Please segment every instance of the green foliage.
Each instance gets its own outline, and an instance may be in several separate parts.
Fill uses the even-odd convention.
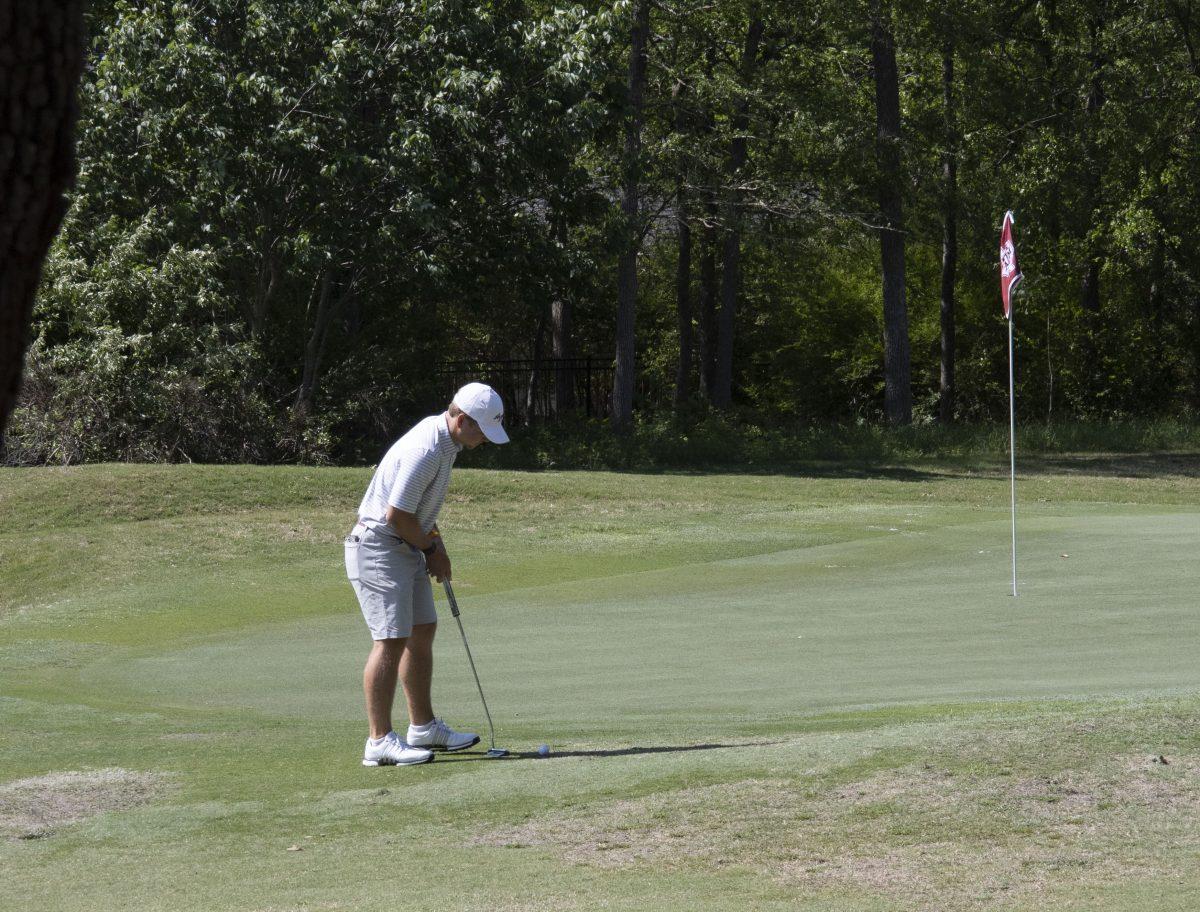
[[[269,405],[255,391],[265,369],[255,345],[243,339],[240,325],[221,322],[232,309],[219,275],[219,254],[212,249],[169,246],[162,227],[148,216],[108,249],[108,258],[90,263],[58,253],[49,261],[36,339],[30,352],[22,406],[14,414],[6,459],[9,463],[72,463],[116,458],[143,461],[252,461],[284,457]]]
[[[30,352],[24,404],[14,415],[6,460],[11,464],[66,464],[117,459],[135,461],[249,462],[285,458],[269,408],[245,388],[246,377],[261,369],[250,347],[228,343],[217,331],[198,338],[193,329],[176,326],[161,334],[124,335],[116,328],[98,328],[52,350],[37,342]],[[319,458],[320,450],[303,455]],[[186,345],[186,358],[177,352]]]
[[[575,158],[604,113],[595,96],[597,53],[606,43],[605,18],[568,6],[535,18],[509,3],[195,0],[116,3],[101,16],[83,96],[79,187],[50,262],[36,317],[36,374],[9,449],[17,458],[319,458],[394,431],[401,416],[443,396],[435,371],[445,355],[506,354],[524,339],[522,316],[556,295],[569,294],[590,271],[588,253],[565,248],[563,235],[596,195]],[[138,443],[53,441],[53,428],[91,426],[44,410],[73,389],[103,385],[117,398],[123,369],[156,404],[117,409]],[[171,423],[154,416],[177,414],[175,372],[217,396],[225,368],[243,384],[238,403],[204,410],[223,445],[183,448]],[[223,343],[226,363],[204,366]],[[101,363],[113,365],[113,382],[102,380]],[[549,264],[553,268],[532,284],[526,279]],[[109,329],[132,341],[112,343]]]
[[[619,208],[631,3],[422,0],[106,0],[91,8],[92,62],[81,90],[80,178],[37,305],[29,384],[4,457],[11,462],[113,458],[371,461],[385,441],[446,399],[440,367],[451,359],[526,358],[551,351],[550,305],[571,310],[570,350],[604,358],[614,347],[615,258],[624,230]],[[945,153],[957,153],[956,418],[972,425],[1007,419],[1006,327],[999,313],[995,265],[998,218],[1012,207],[1025,282],[1016,302],[1017,397],[1022,418],[1053,423],[1194,419],[1200,411],[1200,157],[1196,13],[1177,3],[892,4],[901,82],[907,294],[915,422],[928,425],[939,413]],[[741,227],[741,277],[734,331],[734,407],[754,424],[868,425],[882,417],[883,362],[868,4],[758,0],[686,1],[654,8],[644,134],[637,403],[645,419],[677,409],[681,421],[702,405],[700,351],[714,347],[699,303],[720,291],[723,236],[731,218]],[[678,214],[690,219],[693,353],[687,401],[676,405]],[[749,24],[758,15],[765,24],[756,68],[740,65]],[[943,57],[954,60],[954,119],[944,107]],[[747,161],[733,169],[733,143],[747,142]],[[707,289],[700,273],[705,255],[717,262]]]

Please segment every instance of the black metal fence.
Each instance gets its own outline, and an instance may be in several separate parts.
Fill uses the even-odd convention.
[[[612,391],[612,362],[588,357],[578,358],[562,358],[459,361],[445,362],[438,372],[443,381],[447,402],[459,387],[471,381],[485,382],[503,397],[507,424],[525,424],[535,421],[547,421],[570,415],[604,418],[610,416]]]

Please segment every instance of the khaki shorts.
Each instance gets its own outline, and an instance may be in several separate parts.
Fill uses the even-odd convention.
[[[395,536],[358,524],[345,539],[345,559],[347,575],[357,595],[365,621],[374,640],[408,637],[414,625],[437,622],[430,579],[427,573],[424,555]]]

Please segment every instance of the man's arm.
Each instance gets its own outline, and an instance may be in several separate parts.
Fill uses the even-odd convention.
[[[407,543],[425,551],[435,545],[437,550],[426,554],[427,570],[439,581],[452,578],[450,561],[436,524],[428,536],[423,532],[415,514],[389,506],[386,517],[387,524]]]
[[[422,550],[426,550],[436,541],[435,537],[424,533],[415,514],[401,510],[389,505],[386,516],[386,522],[405,542]]]

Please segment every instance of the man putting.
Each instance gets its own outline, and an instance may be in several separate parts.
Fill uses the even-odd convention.
[[[472,382],[458,390],[446,412],[423,419],[390,448],[376,470],[358,510],[358,521],[345,542],[346,569],[373,640],[363,680],[370,731],[362,761],[364,766],[407,765],[431,762],[434,750],[461,751],[479,742],[479,735],[455,731],[434,714],[431,701],[432,649],[437,623],[430,578],[451,579],[451,563],[436,522],[447,491],[452,466],[459,452],[487,441],[502,445],[510,440],[502,425],[504,408],[500,397],[490,386]],[[391,715],[398,678],[403,686],[411,722],[402,741],[392,729]]]

